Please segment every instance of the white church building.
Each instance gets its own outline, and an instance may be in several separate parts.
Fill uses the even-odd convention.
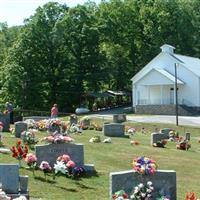
[[[133,107],[137,113],[162,114],[174,114],[174,105],[176,104],[175,79],[175,67],[177,74],[177,89],[179,109],[180,114],[187,115],[190,110],[194,111],[200,109],[200,59],[198,58],[181,55],[174,53],[175,47],[165,44],[161,48],[161,52],[154,58],[141,70],[132,78],[132,91]]]

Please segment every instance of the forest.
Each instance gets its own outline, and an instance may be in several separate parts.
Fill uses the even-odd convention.
[[[105,0],[98,4],[89,1],[83,5],[78,5],[75,7],[68,7],[67,4],[62,5],[54,2],[49,2],[42,7],[38,7],[34,14],[24,21],[24,25],[20,26],[8,27],[6,22],[0,22],[0,103],[11,101],[14,105],[24,109],[43,110],[48,110],[53,103],[58,103],[60,111],[69,112],[82,103],[82,97],[91,92],[102,92],[107,90],[122,91],[131,91],[131,78],[142,68],[156,55],[160,52],[159,47],[166,43],[176,47],[176,53],[200,58],[200,0],[115,0],[105,1]]]

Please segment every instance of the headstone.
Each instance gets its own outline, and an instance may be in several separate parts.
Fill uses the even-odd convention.
[[[19,182],[20,192],[23,193],[27,193],[28,191],[28,176],[19,176]]]
[[[26,123],[22,121],[18,121],[20,122],[15,122],[15,137],[20,138],[21,136],[21,134],[22,132],[27,130],[27,123]]]
[[[84,148],[83,144],[75,144],[65,143],[63,144],[55,144],[37,145],[35,146],[35,150],[36,156],[38,160],[37,161],[37,162],[39,166],[42,161],[47,161],[53,167],[56,162],[56,159],[60,156],[64,154],[68,154],[71,158],[76,164],[76,166],[83,166],[84,164]]]
[[[153,144],[158,142],[159,141],[164,140],[169,138],[166,134],[160,133],[152,133],[151,136],[151,144],[153,147]]]
[[[19,191],[19,168],[18,164],[0,164],[0,183],[2,183],[2,188],[6,193],[10,193],[10,194],[14,193],[18,193]]]
[[[169,132],[172,131],[174,130],[170,128],[163,128],[162,130],[161,128],[161,133],[166,135],[167,138],[168,136],[167,140],[168,138],[169,140]]]
[[[153,184],[154,188],[154,192],[153,193],[154,199],[158,198],[160,192],[164,195],[170,196],[170,199],[176,200],[177,199],[176,194],[176,172],[172,170],[160,170],[156,171],[155,175],[141,175],[137,173],[132,170],[128,170],[130,171],[126,171],[110,173],[110,199],[112,199],[112,195],[116,192],[120,190],[124,190],[129,196],[132,194],[133,190],[134,187],[141,183],[146,184],[150,180]]]
[[[70,115],[70,125],[75,124],[79,123],[78,122],[78,117],[74,114],[72,115]]]
[[[103,131],[103,132],[105,136],[114,137],[122,137],[126,136],[124,135],[125,129],[125,125],[123,124],[115,123],[111,123],[109,124],[104,124]]]
[[[113,116],[113,122],[116,123],[122,123],[126,121],[126,114],[116,114],[114,115]]]
[[[8,114],[0,114],[0,122],[4,123],[3,124],[3,131],[5,132],[9,132],[10,126],[10,115]]]
[[[27,117],[23,117],[23,121],[27,120],[28,119],[32,119],[37,122],[38,121],[43,120],[51,118],[47,116],[29,116]]]
[[[190,141],[190,134],[191,133],[187,132],[185,134],[185,139],[188,141]]]

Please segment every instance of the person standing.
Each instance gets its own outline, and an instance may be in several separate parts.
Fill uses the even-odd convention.
[[[55,103],[51,109],[51,118],[57,118],[58,116],[58,112],[57,103],[56,105]]]
[[[6,110],[8,114],[9,112],[10,118],[10,123],[13,124],[14,123],[14,119],[12,118],[14,117],[13,114],[14,116],[13,109],[13,105],[11,103],[7,102],[6,103]]]

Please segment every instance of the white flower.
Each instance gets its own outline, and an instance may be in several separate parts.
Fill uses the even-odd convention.
[[[147,189],[147,193],[151,193],[153,191],[151,189]]]
[[[144,197],[146,196],[146,193],[141,193],[141,196]]]
[[[136,186],[134,189],[134,193],[138,193],[139,191],[139,187]]]
[[[151,194],[147,194],[147,197],[151,197]]]
[[[139,188],[143,188],[144,186],[141,182],[138,186]]]
[[[153,188],[152,186],[148,188],[151,189],[153,192],[154,188],[154,187]]]
[[[63,164],[65,163],[61,161],[57,161],[55,165],[54,163],[55,174],[57,174],[59,172],[63,173],[61,174],[66,174],[67,173],[67,169],[65,164]]]
[[[150,181],[148,181],[147,184],[148,186],[152,186],[154,184]]]

